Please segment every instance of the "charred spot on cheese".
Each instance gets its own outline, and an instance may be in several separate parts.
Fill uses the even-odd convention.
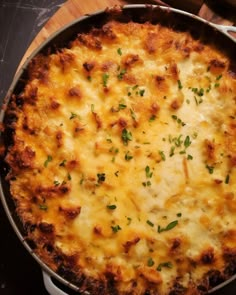
[[[71,97],[75,97],[80,99],[82,97],[82,93],[79,87],[77,86],[73,86],[75,87],[70,88],[68,92],[69,96]]]
[[[37,56],[30,62],[26,78],[21,81],[22,89],[12,95],[1,132],[11,135],[10,143],[2,151],[9,172],[6,178],[9,183],[11,193],[26,232],[26,240],[30,242],[35,252],[48,266],[85,292],[108,295],[119,294],[205,294],[213,287],[236,273],[236,194],[235,190],[236,176],[236,122],[235,73],[228,57],[213,46],[194,37],[189,32],[177,31],[169,26],[147,22],[122,22],[104,19],[103,23],[78,34],[65,48],[58,48]]]
[[[218,59],[212,59],[209,64],[210,70],[211,71],[215,74],[219,74],[220,73],[224,70],[226,66],[225,62]]]

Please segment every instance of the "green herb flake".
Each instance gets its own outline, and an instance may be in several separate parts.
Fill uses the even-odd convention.
[[[121,57],[122,53],[122,50],[123,49],[119,48],[118,47],[117,52]]]
[[[216,77],[216,81],[218,81],[222,78],[222,74],[221,74]]]
[[[70,173],[67,174],[67,179],[70,181],[72,178]]]
[[[155,264],[152,258],[149,258],[147,261],[147,266],[150,267],[151,267]]]
[[[107,73],[103,73],[102,78],[102,83],[104,87],[107,87],[108,80],[109,78],[109,74]]]
[[[146,166],[145,169],[146,176],[147,178],[151,178],[153,174],[154,173],[150,171],[150,167],[148,166]]]
[[[54,183],[54,186],[59,186],[60,184],[60,182],[56,180],[52,183]]]
[[[71,115],[69,119],[71,120],[79,116],[75,113],[71,112]]]
[[[125,145],[127,146],[129,141],[132,141],[132,133],[127,130],[128,129],[123,129],[122,131],[121,138],[124,144]]]
[[[117,76],[118,80],[122,80],[123,78],[123,77],[127,71],[126,69],[122,69]]]
[[[114,210],[118,207],[114,204],[110,204],[112,205],[107,205],[107,209],[112,210]]]
[[[139,94],[142,98],[143,97],[145,93],[145,89],[141,89],[140,91],[139,89]]]
[[[129,150],[125,155],[125,160],[127,161],[129,161],[134,158],[133,157],[130,153]]]
[[[154,224],[149,220],[146,221],[146,222],[149,226],[154,227]]]
[[[187,160],[193,160],[193,156],[189,154],[187,156]]]
[[[162,262],[164,263],[160,263],[156,269],[157,271],[161,271],[163,267],[168,268],[172,268],[173,266],[171,262]]]
[[[40,210],[47,211],[48,210],[48,206],[45,204],[40,204],[39,207]]]
[[[97,179],[98,183],[101,183],[105,181],[106,177],[105,173],[98,173],[97,175]]]
[[[50,162],[51,162],[53,158],[52,157],[51,155],[48,155],[46,161],[44,163],[44,167],[47,167],[49,163]]]
[[[159,150],[159,154],[161,157],[162,161],[165,161],[166,159],[164,152]]]
[[[175,148],[176,147],[172,146],[169,153],[169,157],[170,157],[174,156]]]
[[[182,215],[182,213],[180,212],[176,214],[177,217],[181,217]]]
[[[191,141],[189,136],[186,136],[185,141],[184,139],[184,144],[185,148],[187,148],[191,145]]]
[[[127,105],[120,103],[118,107],[118,111],[121,110],[125,109],[127,106]]]
[[[206,167],[209,173],[209,174],[213,174],[214,170],[214,166],[209,166],[207,163]]]
[[[230,175],[228,174],[225,179],[225,184],[229,184],[230,179]]]
[[[170,222],[166,227],[162,228],[160,228],[162,227],[158,225],[158,230],[157,228],[158,233],[160,233],[164,231],[168,231],[172,229],[176,226],[177,226],[178,222],[178,220],[177,220]]]
[[[64,167],[67,161],[64,159],[59,165],[60,167]]]
[[[114,225],[116,226],[111,226],[113,232],[116,233],[120,230],[123,229],[118,225]]]
[[[178,87],[180,90],[184,87],[183,86],[180,80],[176,81],[178,82]]]
[[[152,115],[149,119],[149,122],[153,122],[156,118],[156,115]]]

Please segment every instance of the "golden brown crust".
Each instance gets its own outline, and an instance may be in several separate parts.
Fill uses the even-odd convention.
[[[13,95],[7,111],[9,119],[4,127],[14,129],[13,145],[8,148],[5,160],[10,168],[8,177],[18,213],[27,231],[27,240],[34,245],[34,252],[57,273],[80,288],[94,294],[170,294],[205,294],[208,290],[236,273],[236,186],[236,136],[235,77],[229,68],[230,60],[214,48],[194,39],[188,32],[178,32],[158,24],[129,22],[125,23],[110,21],[101,28],[79,35],[68,47],[47,55],[37,55],[29,65],[29,78],[22,93],[17,96]]]

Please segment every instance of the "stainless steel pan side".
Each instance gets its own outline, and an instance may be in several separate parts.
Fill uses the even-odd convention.
[[[173,27],[179,30],[189,30],[196,38],[201,37],[206,42],[212,43],[228,54],[232,59],[232,68],[236,69],[236,59],[235,55],[236,49],[236,42],[234,38],[227,33],[224,29],[217,25],[212,24],[194,15],[180,10],[162,6],[152,5],[128,5],[121,7],[120,12],[112,8],[79,18],[55,33],[38,48],[33,53],[27,60],[16,75],[7,94],[4,104],[0,114],[0,122],[4,122],[7,127],[9,120],[14,120],[14,118],[5,116],[5,110],[11,98],[12,94],[19,94],[22,90],[24,86],[24,82],[27,77],[27,68],[31,60],[39,53],[46,53],[50,50],[51,51],[64,46],[69,41],[75,38],[78,32],[85,32],[94,26],[98,27],[105,23],[108,19],[113,18],[118,19],[125,22],[129,20],[134,20],[140,22],[150,21],[154,23],[160,22],[165,25]],[[1,175],[0,190],[1,200],[9,220],[16,234],[27,250],[39,264],[43,269],[47,273],[54,278],[71,289],[79,292],[79,288],[70,279],[70,277],[63,273],[56,273],[43,263],[39,257],[34,252],[34,245],[25,238],[25,231],[16,213],[15,205],[10,195],[8,183],[5,178],[8,170],[8,168],[4,162],[4,154],[0,161],[0,177]],[[7,129],[1,133],[0,142],[7,146],[11,144],[11,128]],[[221,284],[212,287],[211,293],[221,288],[230,282],[236,279],[236,273],[230,279]]]

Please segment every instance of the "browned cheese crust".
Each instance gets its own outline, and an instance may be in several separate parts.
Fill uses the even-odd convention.
[[[27,232],[27,238],[34,246],[34,251],[50,268],[75,285],[93,294],[156,294],[160,295],[189,294],[203,294],[214,286],[232,276],[236,269],[236,87],[235,74],[229,70],[229,58],[216,49],[193,38],[189,33],[175,31],[159,24],[127,22],[110,21],[101,28],[80,34],[69,46],[49,54],[36,56],[29,65],[29,77],[21,94],[13,96],[8,107],[7,115],[16,118],[9,125],[14,130],[13,145],[8,148],[6,158],[10,170],[7,176],[18,213]]]

